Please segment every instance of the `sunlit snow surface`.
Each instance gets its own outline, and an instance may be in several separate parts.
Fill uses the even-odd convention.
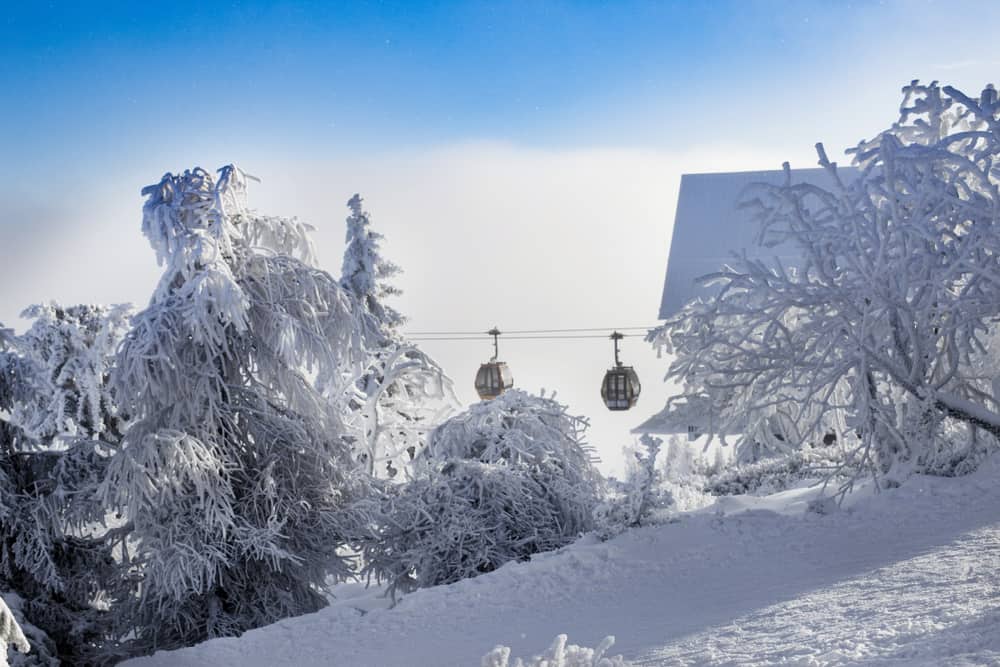
[[[733,497],[667,524],[634,530],[603,544],[588,537],[571,547],[470,580],[411,594],[389,610],[364,597],[347,599],[319,613],[281,622],[234,639],[215,640],[192,648],[133,661],[132,666],[237,665],[247,667],[282,664],[309,666],[475,666],[494,645],[506,644],[520,657],[542,652],[560,632],[576,643],[595,647],[606,634],[617,637],[613,651],[641,665],[884,665],[1000,665],[1000,457],[996,456],[973,476],[955,479],[916,477],[900,488],[873,495],[865,488],[832,513],[823,515],[804,511],[817,489],[800,489],[762,498]]]

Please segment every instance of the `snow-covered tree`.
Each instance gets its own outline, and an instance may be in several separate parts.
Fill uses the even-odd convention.
[[[23,335],[16,337],[16,347],[29,371],[24,381],[24,392],[12,407],[11,422],[16,424],[26,439],[25,447],[51,447],[55,439],[81,437],[115,442],[120,439],[119,416],[107,381],[116,348],[127,331],[131,309],[123,305],[111,307],[84,305],[64,307],[54,304],[31,306],[21,316],[35,320]]]
[[[396,329],[406,320],[403,316],[384,302],[386,297],[400,294],[399,290],[388,281],[402,271],[397,265],[383,258],[381,254],[381,241],[384,236],[372,230],[370,216],[362,207],[363,200],[359,194],[354,194],[347,204],[352,214],[347,218],[346,245],[343,259],[341,284],[354,296],[362,300],[365,311],[373,317],[372,323],[380,330]]]
[[[595,511],[599,532],[604,537],[614,536],[627,528],[638,526],[649,520],[655,510],[668,507],[673,503],[672,493],[664,487],[665,479],[663,474],[656,466],[662,440],[645,433],[640,439],[639,447],[632,450],[633,461],[627,462],[627,473],[625,482],[616,482],[618,488],[616,494],[611,494]]]
[[[377,533],[361,545],[368,575],[389,583],[391,592],[452,582],[496,569],[506,562],[525,559],[532,554],[559,548],[593,527],[593,510],[599,498],[603,481],[594,467],[589,448],[582,440],[587,421],[567,414],[565,407],[553,400],[513,390],[492,401],[479,403],[433,430],[427,449],[418,458],[417,477],[407,484],[389,489],[372,515],[379,516]]]
[[[398,330],[405,318],[384,302],[386,298],[401,292],[387,281],[400,272],[400,267],[382,258],[380,244],[382,235],[372,230],[369,214],[362,209],[362,197],[356,194],[347,202],[352,214],[347,219],[346,248],[343,261],[341,284],[355,302],[355,310],[361,318],[365,347],[369,355],[365,372],[355,384],[347,405],[346,421],[361,435],[355,447],[357,457],[374,476],[402,479],[401,471],[407,471],[411,462],[422,448],[429,431],[458,406],[451,380],[426,353],[403,339]]]
[[[0,589],[16,593],[26,618],[42,634],[31,657],[32,663],[47,664],[54,654],[71,663],[88,662],[103,650],[108,627],[107,613],[98,608],[116,592],[121,574],[111,554],[123,538],[123,530],[105,526],[106,509],[96,493],[111,453],[120,438],[121,425],[108,379],[114,352],[124,332],[128,314],[126,307],[64,306],[53,305],[28,308],[24,316],[36,318],[27,332],[19,336],[8,330],[0,339],[0,480]]]
[[[8,646],[12,647],[23,653],[28,653],[31,647],[24,633],[6,602],[0,596],[0,667],[8,667]]]
[[[210,637],[235,634],[292,615],[314,611],[326,604],[320,589],[327,577],[347,574],[350,557],[337,550],[355,529],[347,505],[368,492],[369,479],[353,462],[341,409],[318,389],[319,381],[331,396],[354,382],[365,358],[350,297],[335,279],[315,266],[307,226],[295,220],[260,215],[246,207],[247,175],[229,165],[216,177],[200,168],[165,177],[144,190],[143,229],[165,270],[148,307],[138,315],[118,354],[115,381],[121,406],[133,420],[111,464],[104,494],[133,523],[135,596],[119,610],[122,632],[132,634],[136,651],[175,647]]]
[[[13,352],[13,346],[16,336],[14,330],[6,328],[0,322],[0,452],[7,456],[12,455],[15,450],[15,439],[18,431],[10,422],[12,410],[20,398],[19,394],[27,393],[26,384],[21,378],[26,374],[26,364],[22,355],[18,355]]]
[[[997,366],[982,363],[989,352],[985,342],[1000,312],[1000,104],[991,85],[976,99],[950,87],[913,83],[905,88],[900,118],[892,127],[851,150],[860,175],[844,179],[818,144],[819,161],[837,185],[829,190],[790,180],[780,186],[759,185],[747,192],[744,205],[756,210],[760,223],[759,241],[766,246],[783,243],[795,246],[802,257],[797,266],[740,258],[705,279],[720,286],[716,296],[690,305],[653,335],[657,342],[667,345],[676,356],[667,377],[682,381],[689,396],[707,396],[724,416],[722,427],[746,418],[752,427],[779,413],[795,428],[783,429],[791,444],[819,443],[833,434],[856,445],[851,463],[900,476],[911,470],[941,471],[943,455],[950,470],[970,452],[947,429],[986,434],[995,442],[1000,433],[1000,404],[992,386]]]

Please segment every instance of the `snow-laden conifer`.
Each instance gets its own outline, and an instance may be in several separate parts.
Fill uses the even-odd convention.
[[[143,229],[165,270],[148,307],[138,315],[118,355],[115,377],[121,408],[133,419],[122,448],[113,459],[103,491],[134,526],[136,587],[132,600],[119,611],[123,632],[132,633],[137,651],[173,647],[215,636],[236,634],[280,618],[316,610],[326,603],[320,589],[327,576],[345,575],[350,563],[338,550],[353,527],[345,506],[367,492],[367,478],[353,463],[340,408],[316,388],[320,378],[329,395],[337,395],[354,380],[365,359],[350,297],[335,279],[315,266],[307,226],[295,220],[256,214],[246,206],[247,175],[231,165],[215,176],[199,168],[167,176],[144,190]]]
[[[637,448],[632,451],[632,461],[627,462],[627,473],[625,482],[614,482],[618,489],[594,510],[599,533],[606,538],[617,534],[628,528],[641,525],[650,518],[655,510],[665,508],[673,503],[672,493],[664,487],[665,479],[663,474],[656,466],[662,440],[645,433],[640,439],[641,450]]]
[[[115,350],[125,330],[128,312],[126,307],[70,306],[49,305],[29,308],[24,315],[35,320],[22,336],[7,330],[0,343],[0,587],[18,596],[20,610],[38,634],[31,660],[44,665],[57,656],[68,663],[89,663],[106,649],[109,620],[101,605],[116,594],[122,574],[112,554],[122,543],[126,530],[105,525],[106,509],[96,493],[111,454],[120,439],[121,425],[112,390],[107,381]]]
[[[382,235],[372,229],[370,217],[363,207],[363,200],[359,194],[354,194],[347,203],[351,213],[346,222],[346,246],[343,258],[341,281],[345,289],[362,300],[365,310],[372,315],[380,328],[395,329],[406,320],[403,316],[384,302],[385,297],[399,294],[400,290],[388,281],[401,272],[400,267],[382,257],[381,248]]]
[[[382,257],[381,250],[382,235],[372,229],[369,214],[363,210],[361,195],[355,194],[347,203],[352,214],[347,218],[346,247],[343,260],[341,284],[355,302],[354,308],[361,323],[368,356],[364,373],[356,383],[347,402],[346,421],[360,436],[355,446],[356,456],[373,475],[401,480],[425,442],[428,432],[457,407],[452,382],[434,360],[416,346],[406,341],[397,330],[405,319],[384,300],[401,292],[388,281],[402,270]]]
[[[818,144],[819,161],[836,185],[829,190],[789,180],[782,186],[759,185],[748,192],[744,204],[758,212],[761,244],[788,243],[802,255],[798,266],[740,258],[705,279],[720,286],[716,297],[690,304],[654,336],[677,355],[668,377],[684,382],[686,395],[710,399],[727,428],[748,421],[744,443],[760,442],[753,430],[778,414],[795,428],[784,429],[785,445],[818,444],[833,435],[853,449],[847,463],[901,476],[912,470],[953,472],[982,453],[983,436],[995,444],[1000,432],[1000,398],[994,392],[995,364],[989,363],[988,337],[1000,312],[1000,125],[1000,104],[991,85],[976,99],[950,87],[914,82],[906,87],[899,122],[851,151],[861,174],[852,179],[843,177]]]

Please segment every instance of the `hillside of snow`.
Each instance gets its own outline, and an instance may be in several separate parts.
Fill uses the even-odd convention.
[[[286,620],[235,638],[213,640],[194,647],[129,661],[130,667],[179,667],[201,665],[272,666],[475,666],[497,643],[511,647],[514,657],[541,654],[561,632],[577,645],[596,646],[606,634],[616,636],[612,654],[620,653],[638,665],[884,665],[1000,665],[1000,457],[994,456],[974,475],[962,478],[913,477],[901,487],[875,494],[866,486],[823,515],[806,509],[819,490],[805,487],[761,498],[729,497],[665,524],[633,530],[603,544],[590,536],[567,548],[469,580],[411,593],[392,609],[372,595],[343,599],[319,613]]]

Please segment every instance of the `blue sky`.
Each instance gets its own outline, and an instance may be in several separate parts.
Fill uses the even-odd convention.
[[[901,87],[913,78],[943,80],[975,94],[1000,71],[989,31],[1000,23],[1000,3],[987,0],[648,2],[539,2],[498,3],[183,3],[6,3],[0,19],[0,322],[20,328],[17,312],[37,301],[146,303],[160,272],[140,230],[142,188],[168,171],[236,163],[263,181],[250,192],[251,204],[267,213],[299,217],[314,225],[321,266],[339,272],[347,198],[361,191],[392,259],[404,266],[398,308],[411,318],[411,330],[525,329],[648,325],[657,314],[680,175],[687,172],[755,170],[815,165],[814,142],[825,141],[832,157],[895,121]],[[631,428],[664,405],[666,363],[638,340],[625,340],[625,356],[643,376],[644,394],[636,413],[609,414],[601,406],[596,389],[611,348],[600,340],[552,344],[511,342],[503,347],[520,387],[556,390],[573,411],[593,417],[593,440],[607,460],[616,460]],[[471,377],[489,342],[425,346],[455,378],[462,398],[472,401]]]
[[[132,151],[173,157],[177,143],[207,149],[253,150],[287,154],[395,149],[485,139],[544,146],[619,145],[683,148],[699,141],[701,133],[671,131],[676,121],[697,116],[710,128],[732,119],[736,100],[761,117],[773,100],[784,100],[791,88],[852,70],[850,51],[865,50],[865,38],[899,46],[899,60],[911,60],[920,40],[906,41],[906,34],[951,7],[919,0],[898,3],[740,2],[307,3],[9,3],[0,22],[3,143],[29,167],[69,152],[95,160],[123,160]]]

